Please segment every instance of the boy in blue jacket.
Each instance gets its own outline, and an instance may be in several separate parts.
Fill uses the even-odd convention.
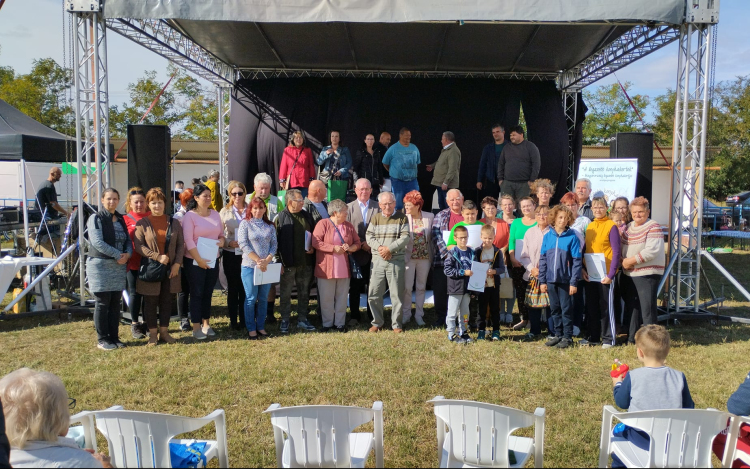
[[[448,340],[464,344],[472,342],[466,330],[470,312],[470,296],[468,286],[469,277],[473,275],[471,269],[472,263],[475,259],[474,249],[468,247],[468,230],[463,226],[456,226],[454,230],[454,238],[457,244],[455,248],[449,251],[449,255],[444,262],[444,272],[447,278],[448,298],[448,308],[446,320]],[[458,320],[459,333],[455,335],[456,321]]]
[[[548,212],[548,220],[553,226],[544,236],[540,253],[539,270],[539,279],[541,291],[549,296],[551,314],[554,330],[550,332],[552,336],[544,345],[553,346],[563,349],[572,345],[573,327],[573,318],[572,297],[578,291],[576,286],[581,277],[582,265],[581,260],[582,254],[579,240],[575,233],[570,227],[574,223],[575,217],[569,208],[563,205],[557,205]]]

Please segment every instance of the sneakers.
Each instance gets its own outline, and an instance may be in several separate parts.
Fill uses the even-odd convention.
[[[346,333],[347,331],[347,330],[346,326],[337,326],[336,329],[336,331],[342,333]]]
[[[327,333],[327,332],[331,331],[332,327],[329,327],[323,326],[320,331],[322,333]]]
[[[181,322],[181,328],[182,332],[190,332],[192,331],[192,327],[189,320],[187,319],[182,319]]]
[[[562,341],[562,338],[560,337],[550,337],[544,345],[550,347],[555,346]]]
[[[118,339],[113,344],[119,349],[124,348],[127,346]]]
[[[525,334],[523,338],[524,341],[533,341],[537,340],[540,336],[541,335],[534,334],[530,332],[526,334]]]
[[[609,349],[615,346],[612,344],[608,344],[604,343],[606,344],[602,344],[602,349]]]
[[[449,342],[453,342],[457,340],[459,338],[452,332],[448,332],[448,338]]]
[[[356,327],[359,325],[359,321],[356,319],[350,319],[348,323],[348,326],[351,327]]]
[[[302,330],[305,331],[316,331],[316,328],[310,324],[306,321],[298,321],[297,326],[297,328]]]
[[[200,329],[196,330],[193,330],[192,334],[194,339],[201,340],[205,340],[207,337],[207,335]]]
[[[202,328],[202,332],[208,337],[214,337],[216,334],[213,329],[209,326],[207,327]]]
[[[491,338],[492,341],[499,341],[501,340],[500,333],[499,331],[493,331]]]
[[[564,349],[569,347],[573,345],[572,339],[568,339],[564,338],[558,342],[555,346],[555,348]]]
[[[132,323],[131,326],[131,333],[133,338],[138,340],[145,339],[146,335],[141,331],[140,324],[138,323]]]
[[[595,341],[590,341],[586,339],[582,339],[584,340],[579,341],[579,345],[582,346],[595,346],[599,345],[599,343]]]
[[[282,318],[281,323],[279,329],[280,333],[284,334],[288,334],[289,332],[290,321]]]
[[[101,350],[108,351],[116,350],[118,347],[114,344],[108,341],[104,340],[100,340],[99,342],[98,340],[97,348]]]
[[[426,325],[426,324],[422,318],[420,317],[415,317],[415,321],[418,326],[422,327]]]
[[[481,340],[485,340],[486,332],[487,331],[482,330],[478,332],[477,337],[477,341]]]
[[[473,341],[470,337],[468,333],[464,333],[459,339],[459,343],[468,344],[472,343]]]

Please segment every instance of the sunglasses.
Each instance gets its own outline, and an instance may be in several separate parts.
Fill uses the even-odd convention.
[[[232,192],[231,195],[237,197],[244,195],[244,192]]]

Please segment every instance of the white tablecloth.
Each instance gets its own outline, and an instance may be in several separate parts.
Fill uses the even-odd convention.
[[[6,293],[13,279],[22,267],[36,265],[43,265],[45,266],[55,261],[56,259],[36,257],[23,257],[15,258],[8,256],[4,258],[0,259],[0,292]]]

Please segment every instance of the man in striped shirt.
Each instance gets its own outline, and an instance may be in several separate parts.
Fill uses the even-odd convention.
[[[392,304],[392,328],[395,333],[402,333],[402,310],[401,297],[405,289],[405,273],[404,252],[410,236],[407,216],[400,212],[395,212],[395,198],[392,192],[381,192],[378,196],[378,201],[381,212],[373,215],[366,231],[366,242],[371,247],[372,257],[372,263],[368,297],[368,301],[373,317],[372,325],[369,332],[377,332],[383,328],[384,323],[383,302],[386,286],[390,291],[390,296]]]

